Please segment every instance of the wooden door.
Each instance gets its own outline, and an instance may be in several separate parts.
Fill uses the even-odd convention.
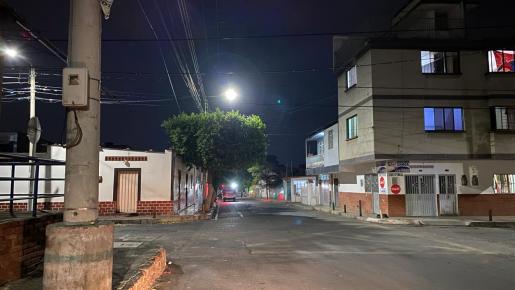
[[[140,171],[132,169],[116,169],[115,172],[115,187],[116,191],[117,211],[123,213],[137,213],[137,205],[139,197],[140,187]]]

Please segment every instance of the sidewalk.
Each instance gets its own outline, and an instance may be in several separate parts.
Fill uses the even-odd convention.
[[[457,226],[480,227],[492,227],[515,228],[515,216],[505,216],[493,217],[493,221],[489,221],[489,216],[452,216],[430,217],[404,217],[380,218],[363,216],[361,217],[342,212],[344,210],[337,209],[333,210],[332,208],[325,206],[309,206],[301,204],[293,204],[297,207],[309,210],[314,210],[328,213],[357,219],[362,221],[375,223],[397,225],[406,225],[429,226]]]
[[[160,246],[151,242],[131,242],[115,241],[113,252],[113,274],[112,279],[113,285],[113,289],[119,290],[138,289],[152,289],[153,284],[167,268],[166,253],[164,249]],[[40,264],[39,268],[29,276],[9,283],[0,287],[3,290],[37,290],[42,289],[43,264]]]

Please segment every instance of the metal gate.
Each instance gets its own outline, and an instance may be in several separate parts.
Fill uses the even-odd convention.
[[[115,182],[117,207],[117,211],[123,213],[137,213],[137,206],[138,198],[140,190],[140,171],[132,169],[118,169],[114,171],[116,177]]]
[[[377,215],[380,215],[380,197],[379,192],[373,192],[372,195],[373,213]]]
[[[405,175],[406,196],[405,194],[406,202],[406,216],[437,216],[437,200],[435,188],[435,180],[434,175]]]
[[[439,197],[439,211],[440,215],[458,215],[458,200],[456,192],[456,179],[455,175],[439,175],[439,188],[440,192]]]

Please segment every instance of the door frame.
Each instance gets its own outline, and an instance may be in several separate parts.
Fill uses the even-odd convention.
[[[114,172],[113,193],[113,201],[117,202],[118,186],[118,176],[121,171],[133,171],[138,173],[138,186],[137,201],[141,201],[141,168],[114,168]]]

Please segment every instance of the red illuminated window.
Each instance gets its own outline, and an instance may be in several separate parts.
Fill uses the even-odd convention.
[[[489,72],[515,72],[514,54],[515,52],[514,50],[493,50],[488,52]]]

